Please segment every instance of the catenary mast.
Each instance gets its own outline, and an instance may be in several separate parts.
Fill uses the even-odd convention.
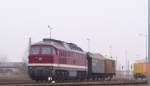
[[[150,39],[149,41],[150,37],[150,0],[148,0],[148,64],[150,61]],[[148,76],[148,86],[150,86],[150,73]]]

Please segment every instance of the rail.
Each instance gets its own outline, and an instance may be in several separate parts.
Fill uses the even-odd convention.
[[[147,86],[148,82],[146,81],[102,81],[88,82],[74,82],[60,83],[52,83],[54,84],[50,83],[38,83],[31,81],[23,81],[21,82],[0,82],[0,86],[132,86],[130,85],[135,86],[139,86],[137,85],[142,86]]]

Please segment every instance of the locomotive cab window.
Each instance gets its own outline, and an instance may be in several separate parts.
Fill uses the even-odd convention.
[[[52,54],[52,48],[47,47],[43,47],[42,50],[41,54]]]
[[[34,48],[31,48],[31,53],[35,55],[35,54],[39,54],[40,52],[40,48],[36,47],[32,47]]]

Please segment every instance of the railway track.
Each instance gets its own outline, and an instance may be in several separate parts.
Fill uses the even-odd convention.
[[[148,86],[147,83],[147,81],[103,81],[89,82],[75,82],[61,83],[52,83],[54,84],[50,83],[38,83],[31,81],[21,81],[19,82],[0,82],[0,86]]]

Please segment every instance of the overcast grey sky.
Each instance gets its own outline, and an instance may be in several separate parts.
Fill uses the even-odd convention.
[[[8,56],[9,59],[13,61],[20,61],[28,47],[28,38],[31,37],[33,42],[37,42],[49,36],[48,28],[47,27],[49,23],[53,29],[52,34],[52,38],[58,39],[66,41],[75,43],[85,50],[87,50],[87,38],[91,39],[91,52],[97,52],[101,53],[105,55],[110,55],[110,51],[109,46],[112,45],[112,55],[118,57],[120,62],[124,62],[125,54],[126,49],[128,53],[127,55],[130,60],[144,58],[145,54],[145,38],[137,35],[141,33],[147,34],[148,22],[148,6],[147,4],[148,0],[0,0],[0,37],[1,41],[0,48],[0,56]]]

